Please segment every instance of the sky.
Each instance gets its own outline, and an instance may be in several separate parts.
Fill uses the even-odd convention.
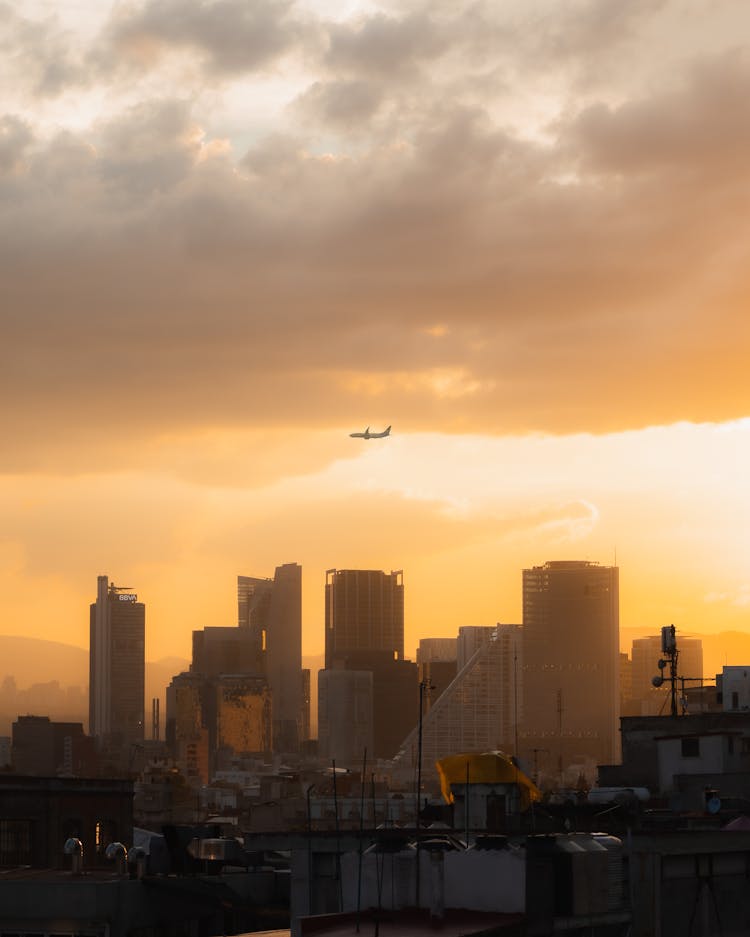
[[[586,559],[620,566],[622,626],[653,630],[671,622],[688,633],[747,628],[749,618],[750,294],[750,11],[745,0],[515,0],[360,2],[269,0],[0,1],[0,401],[5,443],[0,453],[0,631],[88,645],[88,610],[99,573],[134,589],[147,605],[147,658],[189,654],[192,629],[236,623],[236,575],[269,576],[283,562],[303,565],[304,653],[321,651],[326,568],[404,569],[407,655],[421,637],[454,635],[460,625],[521,621],[521,569],[555,559]],[[363,441],[347,434],[390,424],[390,439]]]

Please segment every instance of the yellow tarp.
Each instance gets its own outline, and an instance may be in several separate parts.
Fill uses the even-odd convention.
[[[468,784],[513,784],[518,785],[522,810],[528,809],[531,804],[542,799],[542,794],[530,778],[514,764],[511,757],[500,751],[493,751],[479,754],[459,754],[440,759],[436,764],[440,779],[442,794],[447,803],[452,803],[454,798],[451,792],[451,785],[465,785],[468,777]]]

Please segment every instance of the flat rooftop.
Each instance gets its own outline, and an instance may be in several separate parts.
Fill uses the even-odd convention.
[[[319,935],[323,937],[343,937],[347,935],[377,935],[384,937],[410,937],[422,934],[434,936],[436,929],[440,931],[441,937],[469,937],[480,934],[489,937],[496,934],[505,937],[521,937],[525,932],[525,916],[521,914],[508,914],[446,909],[444,916],[438,921],[430,916],[429,912],[406,909],[400,911],[384,910],[378,914],[369,908],[359,915],[352,913],[311,916],[300,918],[300,934],[305,935]]]

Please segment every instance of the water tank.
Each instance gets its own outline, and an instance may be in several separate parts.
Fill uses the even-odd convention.
[[[622,909],[626,905],[625,884],[625,859],[622,840],[608,833],[592,833],[593,837],[598,843],[606,848],[608,853],[608,908],[613,911]]]

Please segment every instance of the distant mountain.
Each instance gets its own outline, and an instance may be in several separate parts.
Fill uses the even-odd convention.
[[[57,680],[61,686],[88,686],[89,653],[86,649],[59,642],[21,636],[0,635],[0,682],[8,676],[13,677],[19,690],[36,683],[44,683]]]
[[[87,687],[89,680],[89,654],[87,649],[63,643],[22,636],[0,635],[0,686],[6,677],[13,677],[19,691],[36,684],[57,681],[61,687]],[[179,657],[167,657],[154,661],[147,661],[145,669],[146,715],[147,735],[150,729],[151,711],[151,700],[156,697],[161,698],[161,721],[163,734],[165,715],[165,689],[175,675],[189,668],[189,661]],[[87,718],[87,714],[81,714],[82,720]]]

